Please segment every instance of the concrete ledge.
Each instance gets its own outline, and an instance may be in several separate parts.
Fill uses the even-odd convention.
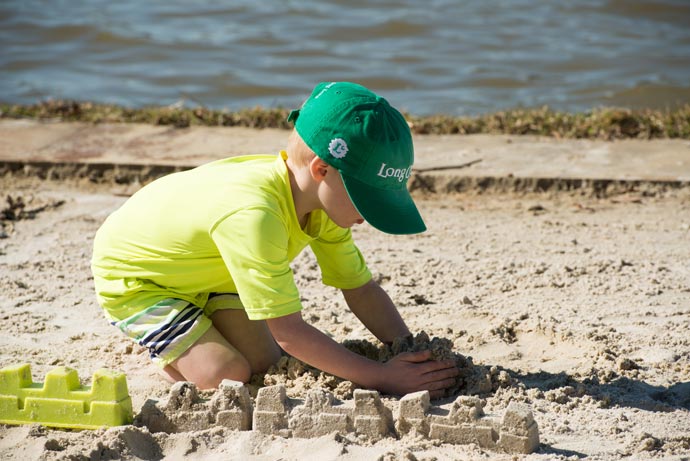
[[[582,190],[599,195],[651,188],[655,190],[687,187],[690,182],[690,141],[679,139],[606,141],[579,139],[563,140],[534,136],[480,135],[418,135],[414,137],[415,149],[414,176],[410,184],[411,190],[426,193],[453,193],[473,190],[509,192],[532,191],[565,191]],[[258,153],[275,154],[286,145],[288,130],[210,127],[175,128],[138,124],[47,123],[30,120],[0,120],[0,136],[4,141],[0,147],[0,177],[9,175],[59,180],[86,179],[95,183],[133,184],[144,183],[166,174],[194,167],[221,158]]]
[[[416,174],[411,177],[409,185],[410,190],[430,194],[449,194],[475,191],[482,192],[514,193],[535,192],[580,192],[599,197],[603,197],[631,192],[640,192],[649,194],[690,187],[690,181],[670,180],[635,180],[617,179],[532,177],[498,176],[488,176],[479,177],[451,175],[440,175]]]

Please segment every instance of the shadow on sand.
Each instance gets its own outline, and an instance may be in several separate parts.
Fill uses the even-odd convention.
[[[574,396],[581,396],[587,395],[599,402],[604,408],[616,406],[633,408],[656,412],[671,412],[679,410],[690,410],[690,382],[679,382],[667,387],[650,384],[641,380],[632,379],[624,376],[615,376],[610,379],[602,380],[594,373],[589,377],[574,377],[564,372],[552,373],[542,371],[534,373],[523,373],[503,368],[516,382],[524,385],[526,389],[536,389],[545,392],[569,386],[575,389]],[[538,453],[581,458],[588,457],[585,453],[554,447],[545,443],[541,443]]]
[[[681,409],[690,411],[690,382],[680,382],[667,387],[649,384],[641,380],[632,379],[624,376],[619,376],[603,381],[596,375],[582,379],[571,376],[564,372],[556,373],[550,373],[542,371],[534,373],[523,373],[506,370],[517,381],[523,384],[527,389],[536,388],[544,392],[566,386],[572,386],[578,390],[578,394],[587,395],[601,402],[604,407],[619,406],[636,408],[648,411],[657,411],[668,412]]]

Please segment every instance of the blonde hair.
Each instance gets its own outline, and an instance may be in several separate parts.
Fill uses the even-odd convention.
[[[288,138],[287,149],[287,156],[293,161],[295,165],[300,167],[307,166],[316,155],[306,144],[299,135],[294,129]]]

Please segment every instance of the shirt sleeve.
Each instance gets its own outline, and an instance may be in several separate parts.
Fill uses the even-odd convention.
[[[329,219],[325,219],[319,237],[311,242],[310,245],[316,257],[321,270],[323,283],[340,289],[347,289],[358,288],[370,280],[372,276],[360,251],[353,241],[350,229],[341,228]]]
[[[272,210],[256,208],[238,211],[220,221],[210,232],[227,267],[249,319],[254,320],[262,320],[284,316],[301,310],[300,297],[288,259],[288,234],[286,226],[282,219]]]

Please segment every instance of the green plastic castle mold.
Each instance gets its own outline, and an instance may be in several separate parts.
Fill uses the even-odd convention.
[[[128,391],[125,374],[106,369],[99,369],[93,374],[92,386],[81,386],[77,371],[68,367],[58,367],[50,371],[46,376],[45,383],[33,383],[29,363],[0,368],[0,423],[9,424],[40,424],[51,427],[79,429],[94,429],[106,426],[116,426],[129,424],[133,421],[132,403]]]

